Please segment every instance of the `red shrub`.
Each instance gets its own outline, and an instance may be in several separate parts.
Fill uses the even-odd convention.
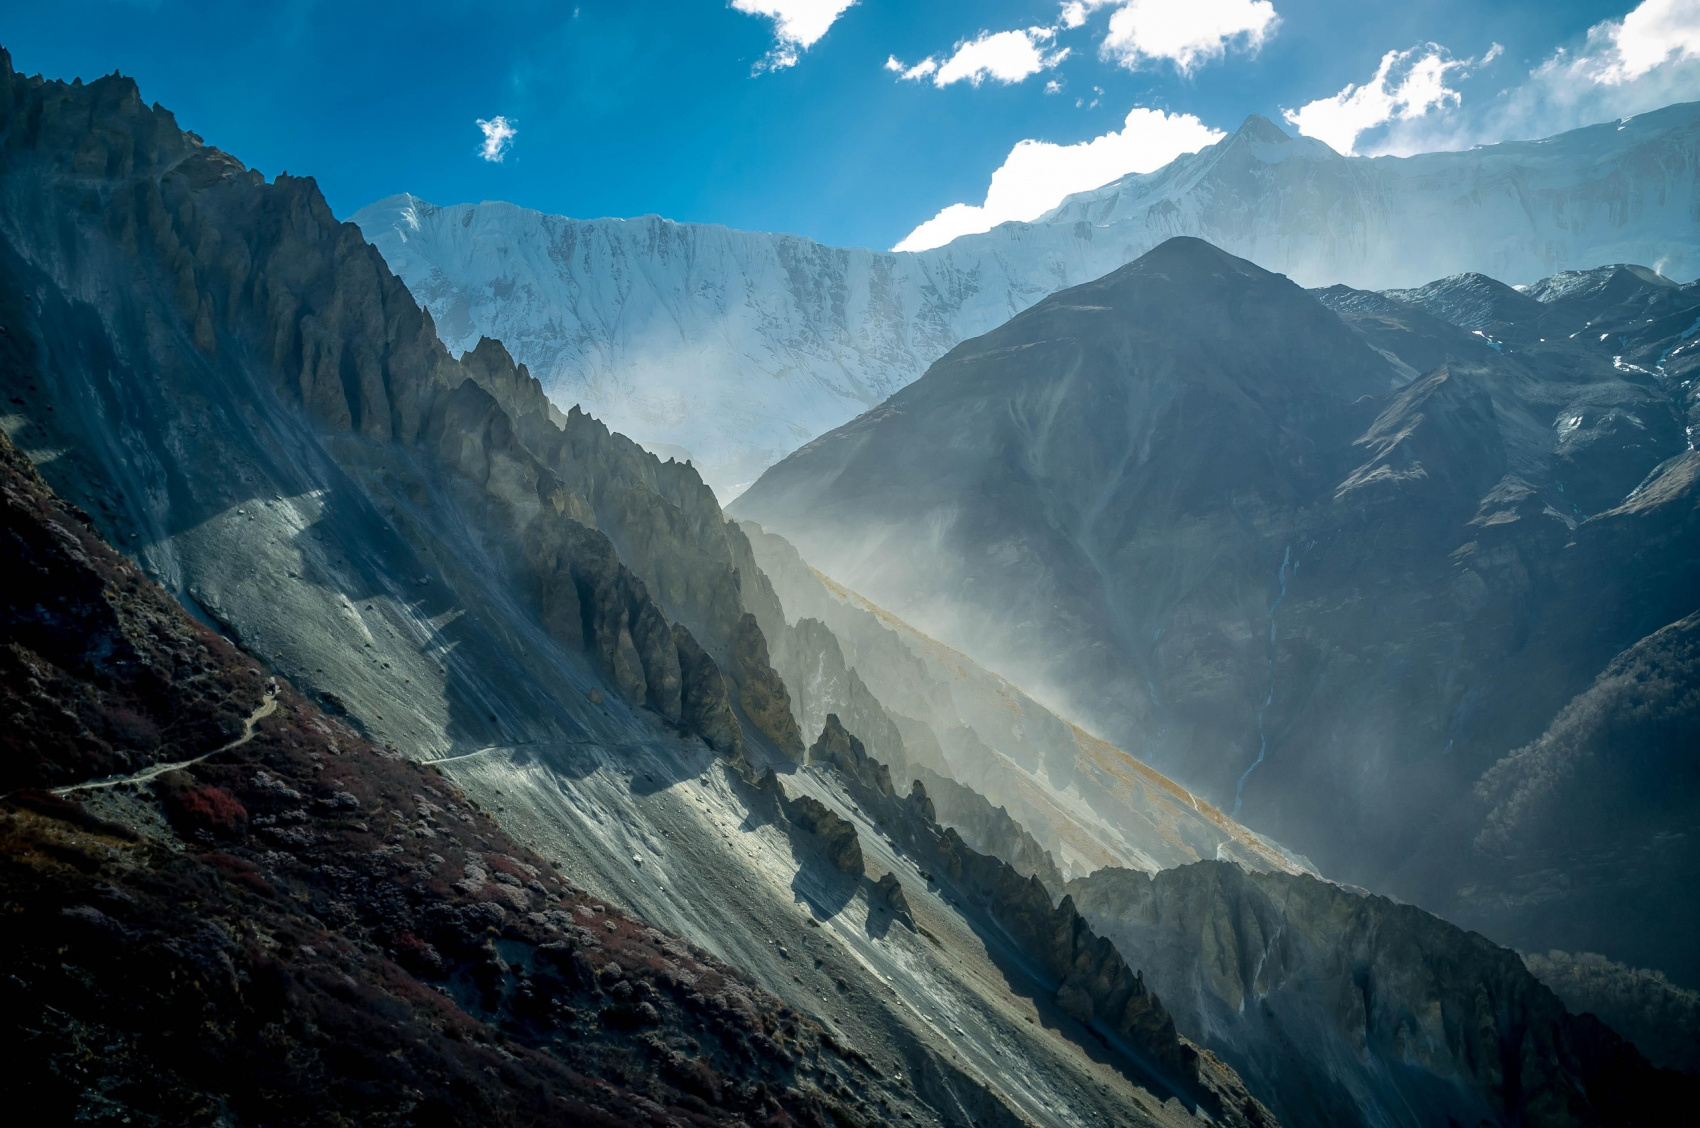
[[[174,823],[184,830],[205,830],[224,835],[238,835],[245,833],[248,820],[248,811],[236,798],[222,788],[209,786],[175,793],[167,801],[168,811]]]

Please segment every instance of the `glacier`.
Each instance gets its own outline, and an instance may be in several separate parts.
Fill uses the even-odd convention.
[[[440,338],[458,356],[486,336],[502,341],[562,408],[575,404],[662,456],[691,461],[725,504],[789,452],[887,399],[957,344],[988,331],[1053,292],[1100,277],[1175,235],[1194,235],[1308,286],[1342,282],[1363,289],[1409,286],[1471,270],[1516,284],[1612,262],[1643,263],[1679,280],[1700,274],[1700,103],[1688,103],[1543,139],[1405,157],[1348,157],[1254,115],[1223,141],[1157,169],[1070,197],[1036,222],[1007,224],[919,254],[826,246],[804,237],[674,222],[658,217],[580,220],[496,202],[439,207],[406,193],[374,202],[351,217],[434,318]]]

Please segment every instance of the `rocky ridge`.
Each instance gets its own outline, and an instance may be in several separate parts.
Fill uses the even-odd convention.
[[[957,804],[952,786],[938,793],[942,811],[971,841],[984,816],[979,797],[1005,810],[1066,875],[1079,876],[1106,864],[1151,870],[1206,858],[1230,858],[1252,868],[1310,869],[1309,863],[1239,825],[1214,806],[1120,750],[1059,717],[1016,686],[815,571],[789,542],[751,522],[743,526],[764,579],[780,598],[764,612],[763,631],[777,642],[775,664],[795,691],[794,705],[804,731],[819,732],[828,713],[836,713],[900,779],[942,778],[972,790],[976,798]],[[1024,853],[1016,838],[998,831],[995,838]],[[990,851],[1015,862],[1015,853]]]
[[[333,460],[417,528],[437,516],[422,496],[384,498],[396,479],[395,457],[419,459],[442,480],[455,519],[472,525],[497,564],[530,599],[556,643],[592,654],[620,692],[736,755],[742,738],[728,719],[728,700],[758,704],[757,728],[774,720],[784,742],[786,718],[767,704],[775,692],[763,645],[748,635],[727,527],[710,492],[688,467],[658,461],[585,415],[554,411],[535,380],[496,343],[485,341],[457,362],[438,343],[432,322],[354,228],[336,223],[310,180],[282,176],[271,182],[177,128],[166,111],[144,107],[132,83],[116,77],[78,88],[17,76],[7,62],[3,73],[9,241],[68,294],[87,284],[67,272],[72,264],[115,257],[135,260],[169,312],[190,325],[167,379],[260,367],[273,382],[264,390],[298,406],[323,433]],[[214,491],[202,483],[179,481],[156,485],[153,511],[122,515],[154,529]],[[43,244],[48,210],[78,192],[83,222]],[[9,341],[21,381],[44,380],[28,370],[65,360],[32,353],[27,335]],[[13,307],[26,324],[50,312],[24,295]],[[91,302],[121,318],[121,298]],[[720,682],[722,669],[734,676],[731,695]]]
[[[1037,965],[1061,1012],[1082,1025],[1103,1030],[1125,1041],[1136,1069],[1155,1069],[1157,1077],[1194,1101],[1201,1102],[1218,1122],[1255,1126],[1275,1123],[1274,1118],[1217,1059],[1180,1038],[1161,1002],[1109,941],[1093,933],[1066,893],[1056,904],[1037,876],[1024,876],[1002,859],[970,849],[955,829],[939,826],[933,805],[919,780],[901,798],[893,787],[888,767],[868,756],[860,741],[845,731],[834,715],[810,750],[811,762],[832,768],[859,805],[931,871],[923,875],[930,881],[949,882],[969,904],[982,911]]]
[[[1524,954],[1524,962],[1533,974],[1556,993],[1573,1014],[1595,1014],[1634,1045],[1650,1062],[1662,1068],[1700,1074],[1700,993],[1678,987],[1661,973],[1630,968],[1592,953],[1567,953],[1555,950],[1542,954]]]

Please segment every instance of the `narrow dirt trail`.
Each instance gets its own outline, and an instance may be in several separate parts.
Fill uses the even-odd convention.
[[[277,687],[274,681],[260,703],[244,722],[242,735],[226,744],[194,758],[178,762],[156,764],[136,773],[50,789],[50,795],[65,795],[79,791],[112,787],[127,784],[143,783],[171,771],[187,768],[212,756],[246,744],[253,739],[258,722],[272,715],[277,709]]]

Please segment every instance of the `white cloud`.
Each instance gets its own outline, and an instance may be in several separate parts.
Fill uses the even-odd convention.
[[[1088,11],[1115,5],[1101,50],[1103,56],[1132,69],[1147,61],[1169,60],[1183,73],[1191,73],[1199,64],[1222,59],[1231,47],[1256,52],[1274,32],[1280,20],[1271,0],[1084,0],[1064,6],[1063,21],[1084,20]]]
[[[483,133],[483,140],[479,151],[482,158],[486,161],[494,163],[501,163],[517,135],[517,129],[514,122],[502,115],[497,115],[492,120],[477,119],[476,124]]]
[[[795,65],[801,52],[820,40],[832,25],[856,0],[730,0],[733,9],[749,14],[774,19],[777,45],[756,69],[780,69]]]
[[[1464,73],[1473,61],[1453,59],[1441,46],[1432,43],[1402,51],[1390,50],[1382,58],[1374,77],[1362,85],[1349,84],[1336,94],[1284,112],[1285,119],[1305,135],[1321,140],[1342,154],[1354,154],[1360,136],[1390,122],[1419,118],[1435,110],[1462,105],[1462,95],[1447,84],[1453,72]],[[1496,43],[1484,60],[1492,60],[1500,50]]]
[[[942,62],[930,56],[911,67],[890,56],[884,66],[906,80],[918,81],[929,77],[937,88],[964,81],[977,87],[987,78],[1006,84],[1018,83],[1043,70],[1053,69],[1068,57],[1070,49],[1049,50],[1056,33],[1052,28],[1032,27],[1026,29],[995,33],[983,32],[976,38],[959,43],[950,56]]]
[[[953,204],[911,232],[894,250],[915,251],[943,245],[960,236],[986,231],[1003,222],[1035,220],[1071,194],[1096,188],[1129,173],[1153,171],[1184,153],[1194,152],[1221,139],[1225,135],[1204,125],[1197,117],[1137,107],[1128,112],[1123,128],[1082,143],[1067,146],[1027,139],[1019,142],[992,176],[984,205]]]
[[[883,68],[897,74],[904,80],[917,81],[935,74],[939,68],[937,60],[931,56],[910,67],[893,56],[889,56]]]
[[[1588,43],[1591,53],[1577,60],[1578,66],[1598,83],[1617,86],[1642,77],[1670,61],[1700,60],[1700,0],[1645,0],[1620,21],[1606,21],[1589,30]]]
[[[982,31],[975,39],[960,41],[946,59],[931,55],[912,66],[890,56],[884,67],[913,82],[928,79],[941,88],[962,80],[976,86],[989,77],[1003,83],[1017,83],[1044,70],[1054,69],[1070,56],[1071,48],[1054,48],[1058,33],[1084,27],[1092,13],[1105,8],[1112,9],[1099,54],[1133,70],[1147,61],[1170,60],[1182,73],[1189,73],[1202,63],[1222,58],[1231,47],[1256,52],[1274,31],[1280,21],[1271,0],[1066,0],[1060,6],[1057,24],[995,33]],[[764,0],[734,0],[737,4]]]
[[[1578,127],[1628,117],[1674,103],[1700,99],[1700,0],[1644,0],[1620,18],[1593,25],[1580,45],[1558,49],[1520,80],[1492,97],[1466,96],[1463,80],[1504,54],[1496,43],[1479,60],[1456,60],[1434,44],[1408,52],[1390,52],[1370,82],[1285,113],[1290,123],[1344,151],[1404,154],[1547,136]]]

